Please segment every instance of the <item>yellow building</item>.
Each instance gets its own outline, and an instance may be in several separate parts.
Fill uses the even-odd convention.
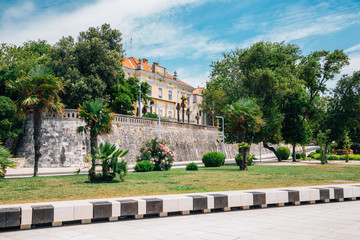
[[[184,110],[190,109],[190,121],[194,124],[197,112],[193,112],[193,92],[195,88],[178,79],[176,71],[173,76],[167,73],[165,68],[160,66],[155,62],[150,66],[147,59],[138,59],[131,57],[129,58],[125,58],[122,63],[126,78],[131,77],[135,77],[143,82],[147,82],[151,87],[150,97],[152,97],[154,104],[160,106],[160,115],[171,120],[177,119],[177,112],[176,107],[178,103],[181,104],[181,97],[184,96],[188,98],[186,102],[186,109]],[[158,108],[151,110],[159,115]],[[182,122],[182,110],[180,110],[180,119]],[[187,116],[185,113],[185,121],[187,121]]]

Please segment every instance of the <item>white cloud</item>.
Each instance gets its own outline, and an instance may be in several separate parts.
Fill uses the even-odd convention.
[[[196,88],[199,87],[204,87],[206,86],[206,82],[210,80],[209,79],[210,72],[208,69],[204,73],[204,68],[201,66],[186,66],[179,68],[177,71],[179,79],[191,85]]]
[[[35,7],[33,3],[31,2],[26,2],[24,3],[19,3],[5,10],[3,15],[0,20],[1,25],[10,24],[18,20],[24,20],[28,18],[32,13],[35,9]]]
[[[351,53],[352,52],[359,51],[360,49],[360,44],[356,44],[358,45],[355,45],[345,50],[346,53]]]

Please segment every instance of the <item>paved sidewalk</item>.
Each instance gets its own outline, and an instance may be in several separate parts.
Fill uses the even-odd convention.
[[[79,240],[83,239],[90,240],[108,239],[112,240],[125,239],[203,239],[219,239],[223,240],[230,239],[298,239],[360,239],[360,201],[346,202],[269,208],[265,209],[244,210],[206,214],[199,214],[184,216],[176,216],[164,218],[155,218],[140,220],[123,220],[116,222],[105,222],[86,225],[75,225],[60,227],[52,227],[21,231],[9,231],[0,233],[0,240],[15,240],[19,239],[34,240],[61,240],[68,239]]]

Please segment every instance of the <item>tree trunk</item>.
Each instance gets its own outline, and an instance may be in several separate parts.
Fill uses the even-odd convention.
[[[307,155],[306,150],[306,148],[303,144],[302,146],[303,154],[302,152],[303,157],[302,155],[303,160],[305,160]]]
[[[180,122],[180,112],[181,111],[177,110],[177,114],[178,122]]]
[[[281,158],[279,154],[277,153],[275,148],[268,145],[267,143],[263,142],[263,144],[264,148],[265,148],[273,152],[277,158],[278,162],[281,162]]]
[[[185,114],[184,116],[185,112],[184,107],[182,110],[182,122],[186,121],[185,120],[185,116],[184,118]]]
[[[97,136],[92,133],[90,133],[90,140],[91,154],[94,155],[95,155],[96,151],[95,153],[95,149],[97,149]],[[92,168],[93,166],[95,170],[95,158],[92,158]]]
[[[42,143],[41,142],[41,136],[42,118],[43,112],[36,108],[34,108],[33,115],[33,125],[34,133],[33,131],[34,147],[35,152],[34,165],[34,173],[33,177],[38,176],[38,169],[39,161],[41,156],[41,152],[40,151]]]
[[[240,170],[245,170],[245,166],[247,150],[244,148],[239,148],[239,153],[241,153],[243,157],[242,162],[241,160],[239,166]],[[246,131],[242,130],[238,132],[238,143],[240,143],[244,142],[245,138],[245,132]]]
[[[324,149],[325,155],[325,164],[329,163],[328,162],[327,156],[328,152],[329,143],[326,143],[325,146],[325,151]]]
[[[293,146],[293,152],[292,156],[293,160],[291,161],[296,162],[296,151],[295,153],[296,149],[296,143],[294,143]]]

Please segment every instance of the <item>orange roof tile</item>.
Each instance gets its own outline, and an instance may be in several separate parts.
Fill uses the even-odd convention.
[[[139,60],[133,57],[129,57],[131,58],[124,58],[122,61],[122,65],[128,68],[137,69],[139,62]],[[150,72],[154,72],[153,71],[152,67],[151,67],[147,64],[143,62],[142,64],[143,66],[143,70]],[[186,86],[190,86],[191,88],[191,85],[187,84],[186,83],[182,81],[177,79],[177,81],[181,84]],[[167,73],[166,72],[166,77],[172,79],[174,79],[175,78],[171,75]]]
[[[194,95],[197,94],[201,93],[202,90],[204,90],[204,88],[196,88],[193,92]]]

